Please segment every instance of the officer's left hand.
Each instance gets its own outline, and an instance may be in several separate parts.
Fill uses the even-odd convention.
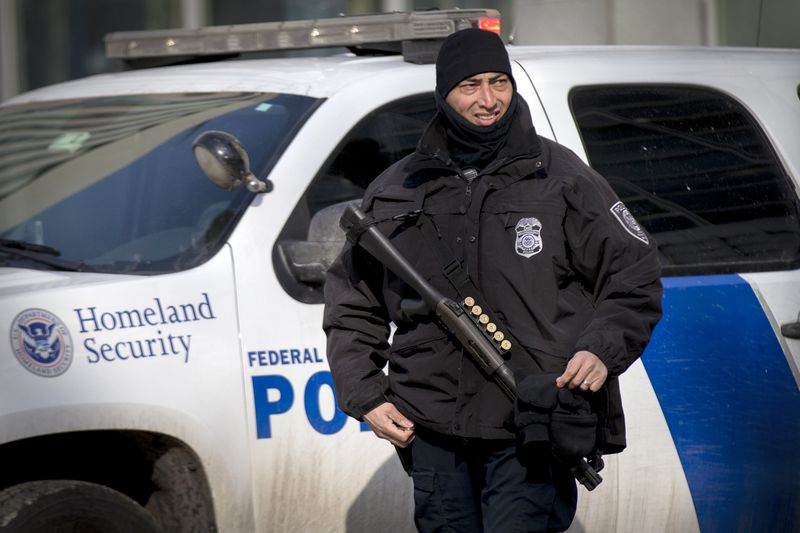
[[[556,379],[556,385],[560,388],[566,387],[571,389],[577,387],[585,391],[597,392],[602,387],[606,380],[608,375],[608,370],[604,363],[594,353],[587,351],[579,351],[569,361],[565,371],[561,376]]]

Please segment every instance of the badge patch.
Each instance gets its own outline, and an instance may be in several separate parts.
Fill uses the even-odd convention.
[[[26,369],[35,374],[44,377],[53,377],[63,374],[70,366],[73,356],[73,349],[72,342],[69,332],[63,322],[53,314],[41,309],[28,309],[17,315],[12,323],[10,337],[12,349],[17,359]]]
[[[644,243],[649,245],[649,240],[647,235],[625,205],[620,200],[610,208],[611,211],[627,232]]]
[[[543,245],[541,234],[542,226],[539,219],[530,217],[532,218],[523,218],[518,221],[515,228],[516,234],[516,253],[521,256],[528,258],[542,251]]]

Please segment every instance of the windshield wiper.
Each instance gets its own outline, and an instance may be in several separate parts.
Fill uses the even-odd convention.
[[[0,252],[12,256],[26,259],[53,267],[59,270],[72,271],[80,272],[84,270],[85,264],[82,262],[71,261],[57,258],[60,254],[60,250],[49,246],[37,244],[19,240],[0,239]]]
[[[20,240],[0,239],[0,248],[4,249],[9,248],[20,250],[30,251],[40,253],[56,256],[60,256],[61,251],[53,247],[42,245]]]

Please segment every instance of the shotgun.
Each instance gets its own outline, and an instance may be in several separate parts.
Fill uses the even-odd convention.
[[[472,297],[468,297],[460,304],[440,293],[424,279],[377,228],[372,220],[356,207],[350,204],[345,210],[340,220],[340,226],[351,243],[361,247],[417,292],[425,304],[435,315],[446,330],[453,334],[487,376],[494,380],[512,402],[516,402],[516,384],[513,373],[502,355],[511,348],[511,344],[489,319]],[[569,460],[555,457],[569,469],[579,482],[589,490],[593,490],[602,480],[598,473],[585,459]]]

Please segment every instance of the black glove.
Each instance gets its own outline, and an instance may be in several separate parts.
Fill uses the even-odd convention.
[[[557,387],[555,382],[560,373],[538,373],[525,376],[517,385],[517,398],[515,414],[515,424],[520,432],[524,446],[549,443],[551,451],[558,457],[564,459],[576,459],[591,456],[596,445],[597,416],[591,412],[590,404],[585,393]]]

